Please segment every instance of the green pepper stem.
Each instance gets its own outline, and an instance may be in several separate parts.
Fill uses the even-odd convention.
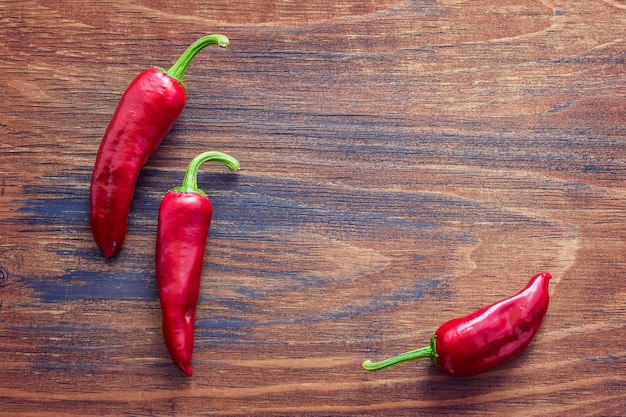
[[[196,55],[204,48],[210,45],[216,44],[221,48],[227,48],[230,43],[229,39],[225,36],[220,34],[213,34],[201,38],[192,43],[185,51],[169,70],[165,71],[165,73],[182,83],[182,79],[187,68]]]
[[[372,362],[369,360],[364,361],[362,365],[365,370],[374,371],[416,359],[429,358],[436,364],[436,360],[438,356],[436,352],[435,336],[433,335],[428,346],[424,347],[397,355],[379,362]]]
[[[213,161],[220,162],[232,170],[237,170],[240,166],[240,162],[236,159],[224,153],[215,151],[210,151],[200,154],[192,159],[188,166],[181,186],[173,189],[174,191],[191,192],[199,193],[205,196],[207,195],[197,187],[197,179],[199,168],[204,162]]]

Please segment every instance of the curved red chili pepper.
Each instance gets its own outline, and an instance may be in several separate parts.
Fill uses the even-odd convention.
[[[493,369],[521,353],[530,343],[537,332],[547,311],[549,300],[548,285],[551,275],[546,271],[534,276],[523,290],[515,295],[483,308],[467,316],[451,320],[443,324],[433,335],[429,346],[401,354],[380,362],[373,363],[367,360],[363,363],[364,369],[372,371],[415,359],[429,358],[448,375],[459,377],[470,376]]]
[[[182,186],[173,189],[164,196],[159,209],[156,245],[156,279],[162,311],[162,329],[165,342],[171,357],[178,367],[188,376],[192,375],[191,361],[193,349],[195,312],[198,299],[203,260],[212,214],[212,205],[205,193],[197,187],[197,173],[201,164],[208,161],[219,161],[235,171],[239,166],[239,161],[225,154],[218,152],[206,152],[194,158],[188,166]]]
[[[196,55],[206,46],[216,44],[224,48],[229,45],[229,39],[223,35],[216,34],[204,37],[191,44],[173,66],[167,71],[157,68],[144,70],[133,80],[121,98],[100,145],[93,170],[90,190],[91,228],[95,242],[106,257],[111,257],[120,250],[126,235],[127,220],[137,179],[141,169],[175,123],[185,105],[186,93],[182,79],[187,67]]]

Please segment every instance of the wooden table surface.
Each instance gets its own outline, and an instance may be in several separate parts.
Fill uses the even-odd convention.
[[[4,101],[0,123],[0,416],[584,416],[623,416],[626,411],[626,23],[625,0],[226,1],[147,1],[1,0],[0,5],[0,89]],[[100,140],[123,91],[139,71],[152,66],[169,67],[190,42],[208,33],[223,33],[231,39],[230,49],[207,48],[196,57],[186,74],[187,106],[172,131],[145,166],[137,184],[124,248],[114,259],[105,260],[93,242],[89,225],[88,185]],[[240,159],[243,168],[235,174],[216,164],[204,165],[198,181],[214,203],[213,223],[206,252],[197,320],[193,378],[186,377],[172,364],[162,340],[154,264],[157,207],[167,189],[180,184],[188,160],[203,150],[225,151]],[[536,272],[551,271],[551,306],[539,332],[526,352],[494,371],[465,379],[447,377],[425,359],[370,373],[360,367],[364,358],[379,359],[424,345],[441,323],[518,292]]]

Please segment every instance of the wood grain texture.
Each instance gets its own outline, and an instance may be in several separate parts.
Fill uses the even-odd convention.
[[[0,90],[4,99],[0,126],[0,416],[428,416],[623,416],[626,409],[626,159],[626,1],[577,0],[255,1],[134,1],[4,0],[0,4]],[[113,260],[104,260],[93,243],[88,224],[88,186],[99,142],[119,98],[131,79],[145,67],[171,65],[188,44],[206,33],[224,33],[232,40],[229,50],[206,49],[187,71],[188,104],[175,127],[147,164],[138,182],[125,247]],[[188,161],[203,149],[228,152],[243,162],[239,173],[206,165],[198,179],[213,201],[215,212],[207,251],[198,313],[193,378],[186,378],[171,364],[160,333],[160,313],[154,281],[153,253],[158,203],[168,188],[179,184]],[[534,273],[550,270],[552,302],[539,335],[524,354],[495,371],[467,379],[449,379],[424,360],[370,374],[359,367],[364,358],[378,359],[424,345],[439,324],[518,291]]]

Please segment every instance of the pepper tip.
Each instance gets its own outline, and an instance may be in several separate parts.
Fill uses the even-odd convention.
[[[193,372],[192,373],[192,368],[191,364],[179,364],[179,368],[184,372],[186,376],[191,377]]]

